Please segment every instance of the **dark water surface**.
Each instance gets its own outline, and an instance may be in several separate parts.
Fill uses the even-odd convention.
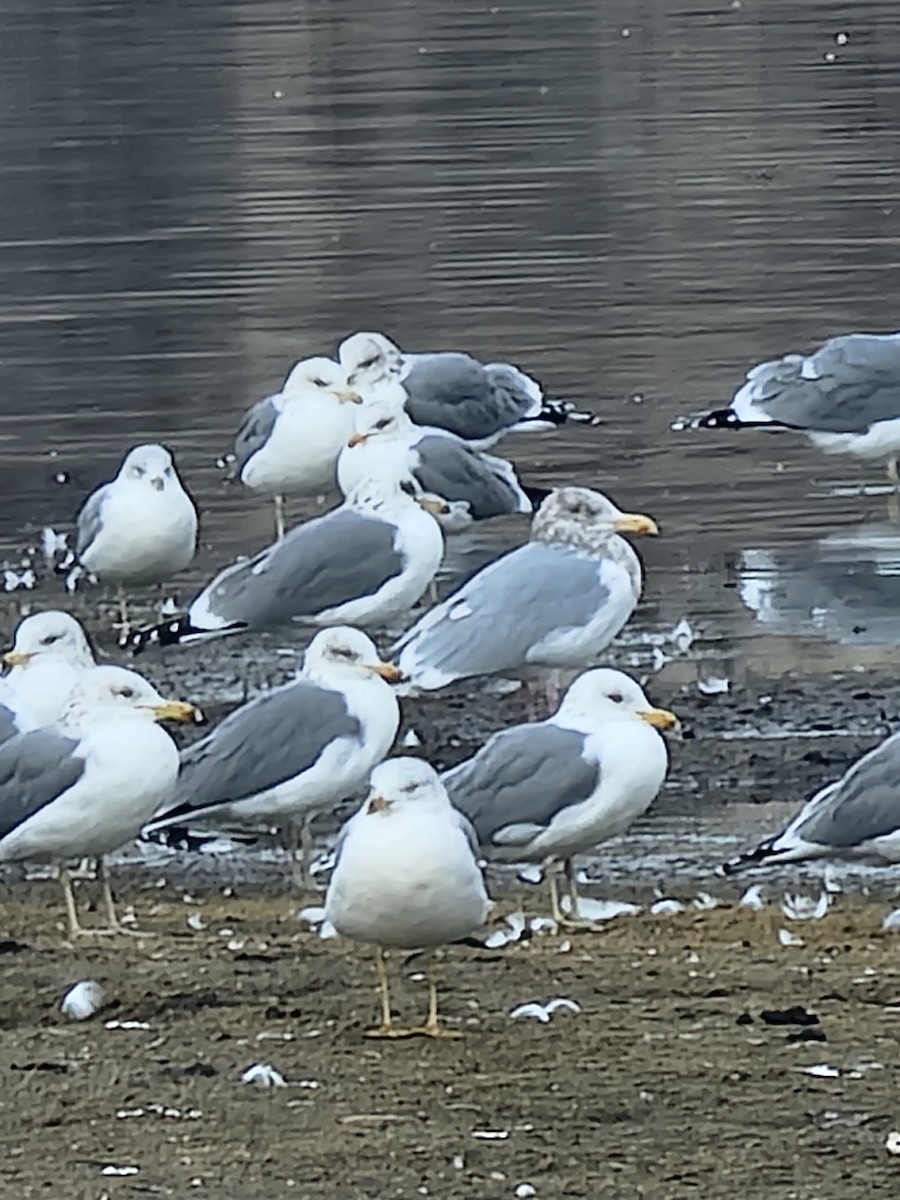
[[[204,513],[205,550],[194,576],[268,539],[270,515],[263,503],[222,485],[214,464],[247,403],[277,386],[294,357],[329,351],[353,328],[382,328],[408,349],[465,348],[485,358],[510,358],[538,375],[552,395],[571,397],[604,415],[604,427],[504,444],[530,477],[601,484],[625,506],[655,514],[666,535],[647,549],[648,589],[636,636],[688,619],[696,639],[689,672],[836,668],[888,656],[900,633],[900,529],[887,523],[883,496],[853,494],[861,484],[882,483],[876,469],[824,457],[790,437],[671,432],[679,413],[726,402],[749,363],[848,330],[898,328],[899,18],[893,0],[829,3],[735,0],[689,6],[675,0],[478,3],[466,0],[272,2],[223,0],[124,5],[107,0],[0,2],[0,471],[0,548],[11,560],[45,522],[63,526],[83,496],[139,439],[169,442]],[[493,550],[521,535],[516,525],[479,534]]]

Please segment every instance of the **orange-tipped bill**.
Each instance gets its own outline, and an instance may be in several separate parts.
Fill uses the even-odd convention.
[[[368,435],[364,433],[354,433],[348,440],[347,445],[352,448],[366,442],[368,438]]]
[[[372,672],[388,682],[394,684],[401,682],[403,675],[399,668],[393,663],[381,661],[371,666]]]
[[[676,715],[672,711],[656,708],[652,708],[648,710],[639,711],[637,714],[641,719],[655,728],[661,730],[671,729],[678,725],[679,721]]]
[[[629,533],[637,535],[659,535],[659,529],[655,521],[650,517],[644,514],[624,513],[619,516],[614,523],[614,529],[620,533]]]
[[[151,710],[157,721],[169,720],[184,723],[190,722],[201,723],[204,719],[201,710],[191,703],[175,700],[166,700],[162,703],[152,706]]]

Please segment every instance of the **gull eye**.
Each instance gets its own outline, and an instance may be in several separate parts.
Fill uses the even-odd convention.
[[[119,689],[119,695],[124,698],[129,700],[135,698],[135,692],[133,688],[127,686]]]
[[[387,428],[391,425],[392,421],[390,418],[383,418],[375,423],[374,428],[377,429],[383,429]]]
[[[40,645],[48,646],[60,640],[61,635],[55,634],[48,634],[40,640]]]
[[[363,361],[358,364],[358,369],[367,369],[377,364],[377,357],[370,357]]]
[[[417,491],[415,484],[411,481],[405,481],[400,483],[400,488],[403,492],[412,497],[416,497]]]
[[[338,646],[332,648],[332,653],[334,657],[336,657],[347,660],[353,660],[356,656],[354,651],[348,647]]]
[[[320,388],[325,388],[329,385],[326,381],[316,376],[312,381],[314,385]]]
[[[620,692],[616,692],[608,694],[608,699],[614,703],[622,703],[624,698]]]
[[[140,477],[144,475],[145,471],[143,467],[136,465],[132,467],[132,474],[136,477]]]

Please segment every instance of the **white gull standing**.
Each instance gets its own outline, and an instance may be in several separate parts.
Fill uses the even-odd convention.
[[[16,628],[13,647],[3,655],[2,662],[9,670],[2,680],[3,690],[0,694],[0,702],[15,714],[15,730],[22,731],[54,723],[60,718],[74,686],[80,681],[85,671],[94,666],[94,654],[83,627],[77,619],[64,611],[51,610],[31,615],[23,619]]]
[[[127,633],[129,623],[125,586],[162,583],[186,568],[194,558],[197,541],[198,519],[195,504],[183,487],[170,452],[160,444],[139,445],[128,452],[115,479],[91,493],[78,513],[74,559],[78,566],[99,580],[117,584],[122,625]]]
[[[552,492],[533,518],[530,541],[489,564],[421,618],[397,643],[398,662],[405,677],[416,689],[435,690],[467,677],[505,673],[519,675],[537,668],[581,668],[592,663],[628,621],[638,601],[642,585],[642,569],[636,553],[618,533],[657,534],[657,526],[651,517],[623,512],[603,494],[581,487],[565,487]]]
[[[377,385],[357,411],[354,432],[338,458],[338,483],[344,495],[350,494],[363,478],[372,473],[378,463],[390,456],[415,479],[423,491],[441,496],[451,504],[452,513],[440,519],[443,527],[449,531],[465,528],[473,522],[511,514],[532,514],[532,499],[543,499],[548,492],[532,489],[526,494],[510,462],[474,449],[461,439],[445,430],[417,426],[405,411],[402,389]]]
[[[445,511],[447,504],[439,498],[420,494],[415,481],[398,474],[387,463],[378,477],[362,481],[341,507],[297,527],[248,560],[239,561],[223,569],[191,603],[183,615],[133,633],[130,642],[136,654],[153,642],[162,645],[183,643],[297,622],[321,626],[348,624],[374,629],[405,612],[425,593],[443,558],[443,535],[433,512]]]
[[[338,349],[339,361],[347,372],[348,385],[359,390],[387,378],[399,379],[407,394],[406,409],[418,425],[444,428],[479,449],[486,449],[510,432],[546,432],[568,422],[597,425],[599,419],[591,413],[577,411],[572,403],[548,400],[537,381],[509,363],[484,364],[467,354],[445,352],[405,356],[396,345],[381,333],[359,332],[344,340]]]
[[[672,712],[653,707],[636,681],[618,670],[599,668],[582,673],[570,686],[555,714],[542,722],[519,725],[497,733],[472,757],[441,776],[453,804],[471,820],[485,856],[494,860],[541,863],[548,872],[552,916],[558,921],[566,920],[559,903],[555,866],[563,861],[569,886],[571,917],[578,917],[578,899],[573,857],[623,832],[650,807],[664,783],[668,766],[667,749],[657,730],[673,727],[678,721]]]
[[[156,808],[168,798],[178,775],[178,750],[169,735],[155,724],[160,720],[193,720],[197,712],[191,704],[165,699],[137,673],[117,667],[103,666],[87,670],[73,692],[59,724],[21,733],[0,745],[0,862],[49,861],[58,864],[70,934],[120,931],[102,858],[135,838]],[[84,930],[80,924],[65,862],[87,856],[101,859],[103,894],[109,925],[105,930]]]
[[[897,462],[900,451],[900,333],[884,334],[854,333],[831,338],[810,355],[791,354],[753,366],[728,407],[711,412],[697,422],[699,428],[723,429],[764,428],[772,430],[787,429],[803,433],[816,447],[827,453],[845,453],[867,460],[884,462],[893,486],[900,487]]]
[[[293,682],[263,694],[236,710],[211,732],[182,752],[178,783],[167,806],[148,823],[146,835],[195,823],[226,825],[264,820],[282,827],[294,849],[296,832],[301,835],[304,868],[308,867],[308,821],[317,813],[353,796],[365,786],[372,768],[388,753],[395,739],[400,719],[398,702],[389,684],[399,682],[399,670],[380,660],[373,642],[363,632],[343,626],[320,631],[307,648],[301,674]]]
[[[441,1025],[438,1018],[437,985],[432,957],[428,957],[429,1010],[423,1026],[402,1029],[393,1024],[385,950],[430,950],[469,937],[487,918],[490,908],[471,830],[465,818],[454,809],[434,769],[422,759],[398,758],[384,762],[372,773],[370,793],[357,813],[345,824],[338,839],[335,865],[325,900],[325,917],[342,936],[375,946],[381,1001],[381,1024],[368,1036],[394,1038],[419,1034],[432,1037],[460,1037],[460,1033]]]
[[[819,858],[846,859],[870,859],[895,864],[900,862],[900,734],[894,734],[856,761],[840,779],[816,792],[783,831],[763,841],[753,849],[727,861],[721,869],[724,874],[733,874],[748,867],[774,865]]]
[[[234,439],[234,474],[247,488],[274,496],[276,537],[284,536],[284,496],[289,495],[319,496],[335,489],[335,460],[353,430],[353,405],[359,402],[359,395],[346,385],[346,371],[331,358],[318,357],[297,361],[289,372],[279,392],[260,401],[247,412]]]

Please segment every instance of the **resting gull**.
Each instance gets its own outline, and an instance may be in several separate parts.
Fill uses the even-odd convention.
[[[342,626],[319,631],[306,650],[302,672],[295,681],[260,696],[236,710],[211,733],[182,752],[178,783],[169,803],[146,827],[146,836],[200,822],[222,826],[264,819],[281,827],[288,834],[301,833],[304,869],[308,864],[307,822],[316,814],[352,796],[365,786],[372,768],[385,757],[395,740],[400,718],[398,702],[389,684],[399,681],[399,670],[380,660],[373,642],[361,631]]]
[[[564,861],[569,886],[571,916],[577,917],[579,905],[572,857],[622,833],[648,809],[662,787],[668,768],[667,749],[657,730],[674,727],[677,718],[671,712],[651,706],[640,686],[628,674],[600,667],[583,673],[570,685],[557,712],[545,721],[515,726],[493,735],[476,755],[445,773],[442,778],[452,803],[473,822],[483,853],[492,860],[541,862],[548,871],[553,919],[563,920],[557,892],[555,865]]]
[[[10,669],[3,681],[4,687],[0,700],[16,714],[15,728],[20,731],[51,724],[59,720],[67,704],[73,688],[81,679],[84,671],[94,666],[94,654],[84,629],[78,620],[64,611],[51,610],[26,617],[17,626],[12,649],[3,655],[1,662]]]
[[[363,480],[342,506],[299,526],[249,560],[238,561],[222,570],[178,618],[135,632],[129,641],[136,654],[154,642],[163,645],[184,643],[297,622],[325,626],[342,623],[375,628],[405,612],[422,596],[435,576],[443,555],[443,536],[434,514],[448,507],[440,498],[418,494],[416,482],[385,470],[380,477]]]
[[[452,514],[440,518],[442,526],[449,531],[465,528],[473,522],[516,513],[532,514],[533,502],[546,498],[547,490],[523,489],[510,462],[476,450],[446,430],[416,426],[405,411],[402,394],[399,398],[389,389],[376,389],[357,412],[354,433],[338,458],[338,484],[346,496],[386,458],[391,457],[402,471],[410,474],[425,492],[439,495],[451,503]]]
[[[131,841],[173,788],[178,774],[178,751],[168,734],[155,724],[159,719],[192,720],[197,714],[192,705],[165,699],[138,674],[118,667],[103,666],[85,670],[58,725],[20,733],[0,746],[0,862],[32,860],[57,862],[71,936],[87,932],[79,923],[69,876],[64,865],[66,860],[88,856],[100,859],[109,931],[119,930],[102,856]]]
[[[865,459],[885,462],[892,484],[900,488],[897,460],[900,453],[900,333],[882,335],[855,333],[830,339],[810,355],[789,354],[753,367],[728,407],[705,415],[698,423],[699,427],[737,429],[752,427],[799,430],[825,453],[846,453]]]
[[[370,793],[360,809],[344,826],[338,839],[336,862],[325,901],[325,917],[342,936],[375,946],[381,1001],[381,1025],[367,1036],[394,1038],[419,1034],[432,1037],[460,1037],[460,1033],[440,1025],[438,1018],[437,987],[432,957],[428,961],[429,1009],[424,1025],[406,1030],[393,1025],[385,950],[427,950],[468,937],[486,921],[490,906],[468,821],[453,808],[435,770],[422,759],[398,758],[383,762],[372,774]]]
[[[129,629],[125,585],[162,583],[187,567],[194,557],[197,541],[198,519],[194,503],[183,487],[170,452],[160,444],[139,445],[128,452],[115,479],[91,493],[78,514],[74,560],[80,568],[100,580],[116,583],[123,629]]]
[[[553,491],[532,520],[531,541],[490,563],[419,620],[397,643],[400,669],[414,687],[433,691],[462,678],[508,672],[516,675],[532,668],[582,668],[592,662],[624,626],[639,600],[643,573],[636,553],[618,533],[655,534],[658,527],[650,517],[622,512],[605,495],[585,488],[567,487]]]
[[[359,402],[359,396],[346,386],[346,371],[331,358],[318,357],[298,361],[290,370],[279,392],[260,401],[247,412],[235,437],[234,450],[234,474],[248,488],[274,496],[277,538],[284,535],[284,496],[290,494],[313,496],[327,493],[335,489],[335,466],[338,454],[353,431],[353,405]]]
[[[820,858],[848,859],[864,858],[900,863],[900,734],[895,734],[857,760],[840,779],[815,793],[782,832],[761,842],[757,847],[726,862],[721,869],[729,875],[750,867]]]
[[[548,400],[537,381],[508,363],[483,364],[467,354],[446,352],[406,356],[382,333],[361,332],[344,339],[339,348],[339,360],[347,372],[348,385],[361,390],[387,378],[400,379],[407,394],[406,409],[418,425],[447,429],[478,449],[487,449],[507,433],[548,431],[568,422],[596,425],[599,419],[593,414],[577,411],[572,403]]]

